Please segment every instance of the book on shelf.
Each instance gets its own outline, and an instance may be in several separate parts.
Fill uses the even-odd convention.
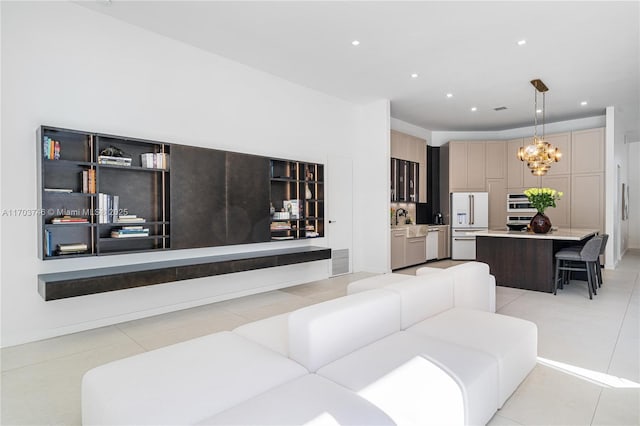
[[[126,157],[119,157],[103,155],[98,155],[98,164],[107,165],[130,166],[131,166],[132,162],[132,158]]]
[[[138,217],[135,215],[120,215],[116,218],[115,223],[139,223],[147,221],[143,218]]]
[[[82,217],[72,216],[64,215],[66,216],[52,218],[51,223],[54,224],[75,223],[89,223],[88,219]]]
[[[124,238],[141,237],[145,237],[149,236],[149,228],[131,229],[122,229],[116,229],[112,230],[111,235],[112,238]]]
[[[56,141],[47,136],[44,136],[43,150],[44,158],[51,160],[56,160],[60,159],[61,151],[61,145],[59,141]]]
[[[52,245],[52,236],[50,231],[49,230],[45,230],[45,256],[49,257],[52,256],[53,252]]]
[[[114,223],[118,222],[119,216],[118,214],[120,210],[119,199],[119,195],[113,195],[102,193],[98,193],[98,223],[104,224],[105,223]]]
[[[72,193],[73,191],[72,189],[66,188],[44,188],[44,191],[47,192],[66,193]]]
[[[146,168],[169,169],[169,155],[165,153],[144,153],[140,154],[141,162],[142,167]]]
[[[82,189],[82,193],[87,193],[94,194],[96,190],[96,184],[95,169],[90,169],[81,171]]]

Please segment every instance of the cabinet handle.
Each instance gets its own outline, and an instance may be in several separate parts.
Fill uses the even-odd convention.
[[[330,220],[328,221],[330,224],[333,223],[338,222],[334,220]]]

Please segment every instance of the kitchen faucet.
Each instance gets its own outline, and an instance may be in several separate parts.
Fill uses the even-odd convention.
[[[395,213],[395,225],[398,225],[398,216],[405,216],[405,219],[408,212],[408,211],[402,208],[398,208]]]

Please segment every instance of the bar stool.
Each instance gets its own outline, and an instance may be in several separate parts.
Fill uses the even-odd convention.
[[[563,289],[563,283],[570,279],[570,273],[574,271],[582,271],[587,273],[587,285],[589,293],[589,298],[592,299],[592,293],[597,294],[596,287],[597,279],[597,267],[599,267],[599,262],[598,258],[601,250],[603,236],[597,235],[587,241],[583,248],[579,251],[570,248],[562,249],[555,254],[556,263],[553,290],[556,296],[559,279],[563,281],[560,284]],[[562,277],[560,277],[560,271],[562,271]]]
[[[601,258],[604,254],[606,247],[607,241],[608,243],[609,234],[600,234],[602,238],[598,260],[598,264],[596,269],[597,273],[598,285],[599,289],[603,283],[602,272],[601,270],[604,266],[601,261]],[[584,245],[577,245],[566,248],[568,250],[573,250],[578,252],[583,249]]]

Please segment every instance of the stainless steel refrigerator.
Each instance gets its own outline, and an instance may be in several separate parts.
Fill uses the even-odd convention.
[[[482,231],[488,231],[488,192],[457,192],[451,194],[451,208],[450,212],[451,230],[451,258],[459,260],[474,260],[476,257],[476,233]]]

